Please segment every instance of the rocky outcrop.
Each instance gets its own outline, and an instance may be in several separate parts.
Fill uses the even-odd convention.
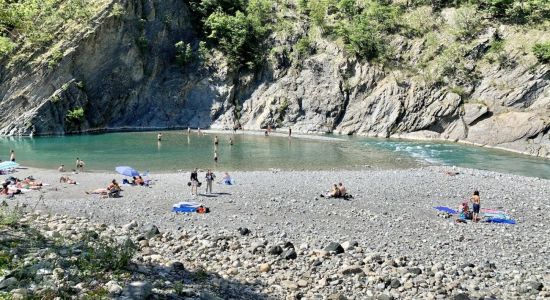
[[[472,82],[455,82],[464,90],[456,90],[440,83],[423,80],[398,68],[388,71],[376,65],[351,59],[334,43],[320,39],[315,41],[317,53],[298,64],[291,63],[287,57],[271,58],[255,73],[229,72],[222,58],[213,52],[214,62],[206,67],[195,60],[182,67],[175,63],[175,43],[183,41],[198,49],[197,30],[190,11],[184,2],[172,0],[161,2],[123,0],[124,16],[112,16],[110,5],[96,17],[91,28],[63,44],[64,55],[58,66],[50,68],[44,63],[34,66],[23,64],[2,68],[0,80],[0,135],[57,134],[103,130],[204,127],[232,129],[237,123],[248,129],[292,127],[296,132],[354,134],[387,137],[442,139],[503,148],[543,157],[550,157],[550,67],[537,63],[535,57],[522,53],[513,53],[509,64],[489,64],[480,59],[488,49],[495,29],[490,29],[475,42],[466,58],[468,72],[476,75]],[[415,56],[422,52],[422,42],[396,39],[395,43]],[[67,113],[79,107],[84,109],[84,116],[77,120],[67,120]],[[274,40],[290,50],[290,42]],[[507,34],[506,28],[499,28],[501,36]],[[548,33],[542,33],[542,38],[547,38]]]

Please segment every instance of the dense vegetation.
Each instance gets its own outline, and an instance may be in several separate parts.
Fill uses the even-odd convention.
[[[480,0],[476,1],[454,0],[404,0],[400,1],[370,0],[244,0],[237,1],[216,0],[191,1],[191,7],[199,17],[200,30],[204,33],[205,46],[222,51],[232,67],[238,68],[245,66],[252,68],[265,59],[268,53],[292,57],[295,64],[300,65],[302,60],[316,51],[315,43],[320,39],[327,39],[339,43],[349,56],[386,64],[399,63],[410,69],[419,69],[427,81],[436,82],[452,73],[465,73],[458,58],[468,52],[469,42],[488,26],[496,22],[511,25],[547,28],[550,17],[550,1],[542,0]],[[426,50],[419,64],[407,66],[406,55],[396,55],[392,42],[398,35],[407,39],[422,38],[426,40]],[[505,61],[504,50],[505,41],[496,41],[486,60],[501,63]],[[280,47],[270,39],[271,46],[267,45],[268,38],[285,37],[295,42],[290,48]],[[445,24],[440,12],[447,8],[456,8],[456,18]],[[542,62],[546,62],[543,54],[536,54]],[[532,50],[541,53],[542,48],[538,47]]]
[[[49,62],[53,65],[60,57],[62,51],[56,47],[55,42],[62,38],[66,37],[66,32],[76,29],[78,26],[86,25],[91,18],[92,18],[104,1],[84,0],[0,0],[0,58],[7,55],[11,55],[23,59],[38,50],[50,50],[58,56]]]
[[[391,42],[397,37],[425,39],[426,48],[419,64],[404,67],[422,69],[422,75],[431,81],[436,81],[460,68],[460,64],[448,58],[468,52],[468,43],[486,27],[500,23],[518,26],[547,28],[550,17],[550,1],[542,0],[348,0],[187,0],[196,18],[195,22],[202,41],[198,49],[187,43],[175,43],[176,62],[184,66],[195,54],[207,61],[214,49],[220,51],[233,69],[254,69],[271,54],[291,58],[293,63],[299,66],[304,58],[316,52],[316,44],[324,38],[340,45],[350,57],[386,64],[407,62],[407,55],[398,55]],[[48,65],[54,68],[64,54],[56,41],[80,25],[85,26],[108,0],[0,0],[0,57],[7,56],[24,59],[39,48],[47,52]],[[506,41],[502,41],[500,52],[496,43],[487,59],[492,62],[505,62]],[[538,41],[540,46],[528,48],[542,62],[546,62],[544,46],[549,41]],[[456,17],[452,20],[443,20],[442,11],[448,8],[456,9]],[[114,3],[112,17],[119,17],[124,13],[120,3]],[[143,49],[148,48],[143,37],[138,37],[135,42]],[[430,65],[437,60],[437,66]]]

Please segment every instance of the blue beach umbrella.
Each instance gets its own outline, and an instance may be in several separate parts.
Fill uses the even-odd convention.
[[[140,175],[139,172],[132,168],[128,166],[120,166],[115,169],[119,174],[131,177]]]
[[[20,165],[18,163],[10,161],[6,161],[1,163],[0,164],[0,170],[4,170],[12,168],[16,168]]]

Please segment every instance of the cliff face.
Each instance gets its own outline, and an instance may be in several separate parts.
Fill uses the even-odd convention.
[[[250,73],[230,71],[221,54],[214,51],[210,65],[205,66],[194,60],[181,67],[176,62],[174,45],[181,40],[198,49],[199,39],[192,11],[180,0],[154,1],[127,0],[120,2],[124,10],[123,16],[112,14],[114,2],[108,1],[89,25],[61,44],[62,59],[53,67],[45,61],[8,63],[5,58],[0,70],[0,135],[59,134],[103,129],[200,127],[233,128],[237,123],[246,129],[261,129],[270,124],[277,128],[291,127],[298,132],[320,133],[329,132],[394,137],[447,139],[505,148],[550,158],[550,67],[538,62],[533,55],[517,50],[511,42],[507,60],[501,64],[489,63],[486,58],[497,31],[501,38],[517,41],[521,35],[536,40],[549,40],[549,32],[532,30],[527,34],[512,27],[486,28],[460,54],[463,66],[454,72],[463,72],[476,80],[456,80],[453,88],[448,84],[426,79],[425,72],[413,72],[398,65],[390,69],[351,58],[334,42],[321,38],[315,40],[316,52],[295,65],[285,52],[274,51],[260,68]],[[391,44],[414,64],[430,49],[425,38],[404,39],[396,36]],[[269,40],[275,47],[291,49],[297,36],[281,38],[273,36]],[[85,111],[81,118],[69,118],[68,113],[80,107]]]

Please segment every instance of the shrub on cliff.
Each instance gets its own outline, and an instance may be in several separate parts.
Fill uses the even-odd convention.
[[[534,45],[532,50],[534,54],[540,62],[545,63],[550,63],[550,41],[549,41],[542,43],[538,43]]]

